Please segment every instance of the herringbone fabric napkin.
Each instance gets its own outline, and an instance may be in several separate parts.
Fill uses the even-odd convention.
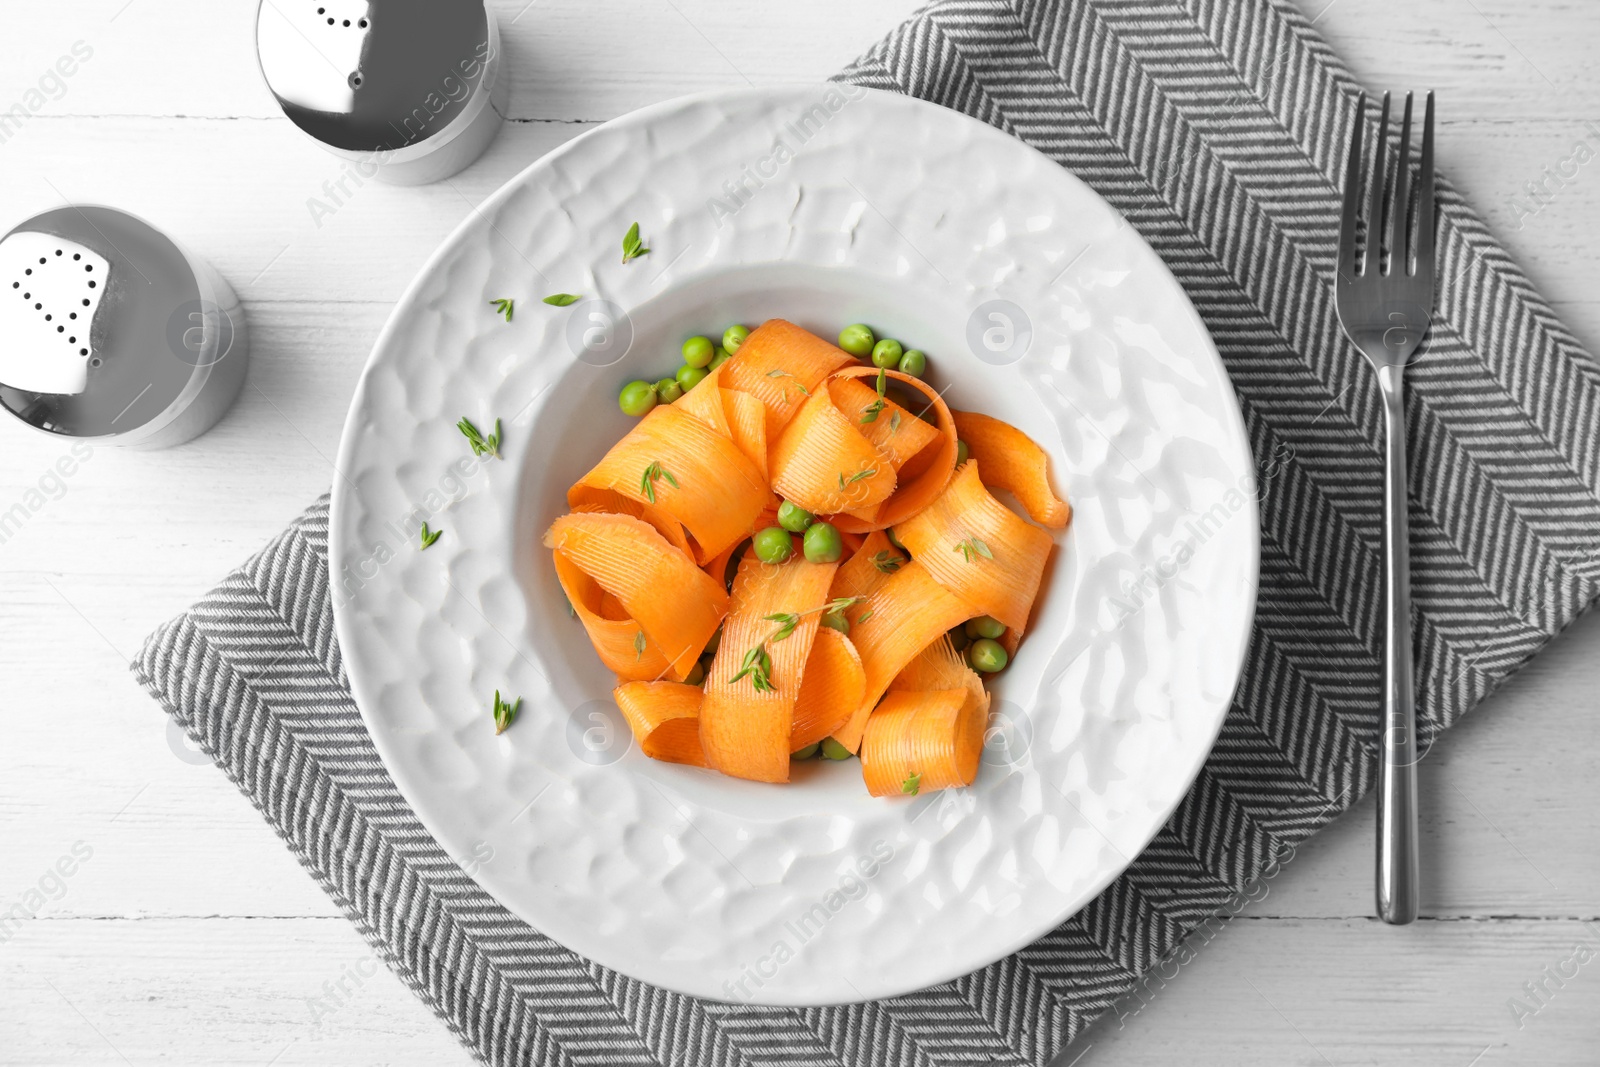
[[[963,980],[892,1000],[835,1009],[767,1009],[706,1003],[645,986],[575,956],[502,910],[432,841],[387,777],[352,702],[333,635],[326,562],[326,504],[319,504],[195,608],[154,635],[134,668],[160,701],[248,795],[379,952],[487,1064],[817,1065],[1042,1064],[1261,871],[1277,850],[1302,840],[1364,793],[1372,779],[1380,692],[1380,407],[1371,373],[1340,337],[1331,299],[1340,169],[1356,85],[1294,8],[1267,0],[947,0],[926,8],[842,75],[846,80],[915,95],[975,115],[1033,144],[1087,181],[1126,215],[1171,266],[1215,336],[1242,403],[1264,484],[1260,605],[1245,674],[1215,751],[1189,796],[1145,853],[1099,899],[1036,944]],[[1412,553],[1424,747],[1591,604],[1600,570],[1600,372],[1447,184],[1441,186],[1439,315],[1411,375]]]

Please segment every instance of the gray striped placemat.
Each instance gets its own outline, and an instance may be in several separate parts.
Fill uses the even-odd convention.
[[[326,563],[327,503],[319,503],[197,606],[153,635],[133,669],[182,726],[250,798],[388,963],[487,1064],[838,1065],[1043,1064],[1272,861],[1353,803],[1372,783],[1380,688],[1380,407],[1371,373],[1341,338],[1331,299],[1340,169],[1356,85],[1297,10],[1275,1],[950,0],[926,8],[841,75],[845,80],[915,95],[975,115],[1031,143],[1079,175],[1126,215],[1171,267],[1210,328],[1238,391],[1262,474],[1262,568],[1256,629],[1242,683],[1217,745],[1193,789],[1145,853],[1100,898],[1033,946],[965,978],[911,995],[859,1006],[799,1010],[711,1004],[649,987],[576,957],[497,906],[429,837],[396,790],[371,745],[350,695],[333,632]],[[1534,654],[1595,599],[1600,540],[1600,371],[1447,183],[1441,183],[1439,311],[1410,381],[1413,574],[1423,746]]]

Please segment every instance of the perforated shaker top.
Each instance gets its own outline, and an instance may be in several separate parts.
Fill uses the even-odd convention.
[[[492,48],[488,16],[482,0],[263,0],[258,12],[257,49],[263,75],[286,115],[306,132],[330,147],[353,151],[394,151],[434,138],[462,113],[482,83]]]

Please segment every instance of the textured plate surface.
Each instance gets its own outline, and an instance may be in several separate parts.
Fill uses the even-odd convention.
[[[1096,195],[1044,156],[992,128],[931,104],[847,86],[698,96],[653,107],[595,129],[539,161],[488,200],[435,254],[397,306],[362,378],[341,446],[330,543],[338,635],[359,707],[392,775],[429,830],[487,890],[534,926],[600,964],[673,989],[723,1000],[801,1005],[846,1002],[901,993],[967,973],[1027,944],[1083,906],[1129,863],[1166,819],[1204,761],[1231,698],[1251,626],[1258,554],[1255,473],[1236,401],[1211,342],[1179,287],[1143,241]],[[890,801],[867,797],[856,762],[800,764],[794,784],[768,787],[645,759],[608,698],[612,684],[566,607],[539,534],[565,508],[564,492],[630,425],[614,403],[623,382],[671,374],[682,337],[780,315],[828,334],[859,320],[929,352],[932,379],[952,405],[1015,422],[1051,452],[1055,481],[1074,506],[1025,645],[999,681],[982,770],[974,788]],[[454,424],[464,414],[486,429],[504,419],[503,459],[473,460]],[[518,723],[497,738],[489,716],[495,690],[524,698]],[[622,264],[621,237],[639,221],[650,255]],[[420,552],[415,528],[424,517],[445,534]],[[555,291],[585,296],[569,309],[539,302]],[[510,324],[489,307],[500,296],[518,301]]]

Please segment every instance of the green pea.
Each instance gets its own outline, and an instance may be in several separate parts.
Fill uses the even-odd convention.
[[[843,760],[851,758],[855,755],[832,737],[827,737],[821,743],[821,751],[824,758],[831,760]]]
[[[975,641],[967,650],[968,662],[975,670],[986,673],[993,673],[1004,669],[1008,662],[1008,656],[1004,648],[995,640],[983,638]]]
[[[884,339],[877,342],[871,352],[871,358],[874,365],[884,369],[897,369],[904,351],[900,342],[892,339]]]
[[[864,358],[872,354],[876,339],[870,327],[858,323],[846,327],[840,334],[838,340],[839,347],[857,358]]]
[[[729,360],[731,356],[730,352],[723,348],[719,347],[707,369],[709,371],[713,371]]]
[[[919,378],[926,372],[927,362],[926,354],[920,350],[912,349],[905,351],[901,357],[898,368],[901,372]]]
[[[972,642],[963,626],[958,626],[950,630],[947,634],[957,652],[964,652]]]
[[[686,365],[676,371],[676,380],[685,392],[693,388],[701,382],[708,374],[706,369]]]
[[[814,522],[814,516],[808,511],[788,501],[783,501],[777,513],[778,522],[783,527],[793,533],[803,533]]]
[[[817,755],[820,749],[820,743],[813,743],[796,751],[791,754],[791,759],[796,760],[806,760],[811,759]]]
[[[805,530],[803,541],[804,556],[813,563],[833,563],[839,560],[843,551],[842,537],[836,527],[826,522],[815,522]]]
[[[840,612],[824,613],[819,620],[821,625],[837,631],[848,636],[850,629],[850,623],[841,610]]]
[[[965,625],[965,632],[971,638],[997,639],[1002,636],[1007,627],[991,616],[984,615],[968,621]]]
[[[692,686],[699,686],[703,684],[705,679],[705,670],[702,664],[697,661],[694,666],[684,680],[684,683]]]
[[[958,467],[967,462],[970,455],[970,451],[966,442],[958,439],[958,449],[956,462]]]
[[[694,336],[684,342],[681,350],[684,362],[688,366],[694,368],[705,368],[711,363],[715,353],[715,346],[711,339],[704,336]]]
[[[742,325],[735,325],[729,327],[722,336],[722,347],[730,354],[736,353],[750,334],[749,329]]]
[[[624,386],[619,395],[619,406],[624,414],[637,417],[643,416],[656,406],[658,399],[656,388],[651,383],[641,380],[631,382]]]
[[[760,561],[771,564],[781,564],[789,559],[793,551],[792,536],[789,531],[777,526],[765,528],[755,535],[752,547]]]

